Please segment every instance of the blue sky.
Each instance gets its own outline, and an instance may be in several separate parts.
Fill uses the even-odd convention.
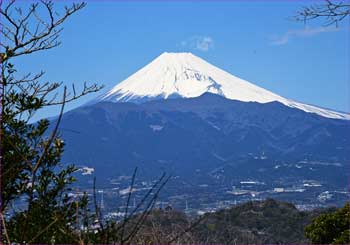
[[[349,43],[350,39],[349,18],[338,27],[325,27],[318,21],[305,24],[291,20],[299,8],[311,2],[271,1],[250,1],[246,2],[226,1],[219,2],[201,1],[187,2],[183,1],[163,2],[159,1],[153,2],[87,1],[87,6],[67,21],[61,36],[62,44],[59,48],[18,59],[16,64],[19,71],[46,71],[45,80],[62,81],[66,84],[80,84],[86,81],[95,82],[106,85],[101,94],[151,61],[163,52],[190,52],[235,75],[278,94],[298,101],[343,111],[350,111],[349,94]],[[58,108],[50,108],[40,112],[37,117],[52,116],[58,112]],[[93,94],[69,105],[68,109],[81,105],[99,94]],[[56,7],[63,7],[62,3]],[[69,0],[63,3],[69,4]]]

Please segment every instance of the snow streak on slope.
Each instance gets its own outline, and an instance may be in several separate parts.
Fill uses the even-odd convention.
[[[144,67],[125,80],[118,84],[105,94],[100,97],[99,100],[117,102],[124,102],[128,101],[138,103],[149,100],[163,98],[182,97],[186,98],[197,97],[207,92],[218,94],[228,99],[243,101],[247,102],[252,101],[263,103],[274,101],[281,102],[287,106],[318,114],[325,117],[341,119],[350,119],[350,115],[345,114],[301,103],[287,99],[230,74],[212,65],[198,57],[190,53],[163,53],[149,64]]]

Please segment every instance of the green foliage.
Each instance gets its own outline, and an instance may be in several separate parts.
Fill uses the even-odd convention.
[[[29,124],[26,117],[21,117],[22,113],[29,110],[37,110],[44,106],[45,101],[34,97],[33,95],[26,97],[20,92],[13,90],[4,98],[3,129],[4,165],[4,170],[2,181],[2,206],[6,213],[12,213],[5,224],[10,242],[23,243],[47,243],[51,242],[68,243],[78,242],[75,232],[77,215],[81,214],[81,210],[87,205],[86,197],[75,200],[67,194],[71,190],[69,186],[76,180],[71,175],[77,170],[73,165],[64,167],[59,163],[64,150],[64,143],[58,135],[53,133],[50,135],[48,131],[50,125],[48,120],[41,120],[33,124]],[[26,206],[18,210],[9,208],[9,203],[18,203],[19,198],[26,201]]]
[[[77,170],[74,165],[64,166],[61,162],[61,157],[64,151],[64,143],[57,132],[60,117],[53,126],[47,119],[30,124],[33,115],[39,110],[50,105],[61,105],[61,116],[65,104],[91,92],[97,92],[100,88],[95,84],[89,87],[85,84],[81,93],[77,93],[73,85],[73,93],[68,93],[65,86],[61,97],[62,88],[60,83],[42,81],[43,72],[34,75],[30,73],[20,77],[13,63],[14,57],[31,54],[35,52],[47,50],[56,47],[60,44],[58,40],[61,29],[60,25],[71,15],[84,7],[86,3],[76,4],[64,8],[64,13],[60,15],[54,8],[52,1],[42,1],[29,5],[27,10],[15,6],[15,1],[8,1],[0,6],[3,32],[0,51],[1,73],[0,93],[1,97],[0,136],[0,160],[1,184],[0,227],[1,243],[79,243],[82,239],[79,232],[81,226],[88,226],[92,216],[88,213],[88,202],[87,195],[79,196],[69,194],[72,190],[70,186],[75,180],[72,175]],[[42,11],[38,11],[38,6],[47,11],[46,17]]]
[[[348,202],[344,207],[339,209],[334,212],[327,214],[323,214],[314,219],[310,225],[305,228],[305,236],[310,239],[312,243],[317,244],[349,244],[350,242],[350,207]]]
[[[72,202],[66,195],[59,204],[57,201],[52,201],[49,206],[45,205],[46,201],[34,201],[29,209],[23,212],[20,212],[10,219],[7,225],[7,228],[9,232],[9,236],[12,240],[12,242],[42,244],[50,242],[53,243],[78,243],[78,234],[76,224],[76,219],[80,217],[82,208],[86,205],[86,201],[81,200],[78,202]]]
[[[196,227],[193,232],[196,239],[195,243],[212,243],[231,244],[235,243],[240,244],[283,244],[292,243],[296,244],[306,243],[307,239],[304,235],[304,228],[312,219],[322,211],[317,210],[308,212],[303,212],[296,209],[292,204],[278,201],[272,199],[268,199],[264,201],[258,201],[248,202],[231,208],[207,214],[205,216],[204,222]]]

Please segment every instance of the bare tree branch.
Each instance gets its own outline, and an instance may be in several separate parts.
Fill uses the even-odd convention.
[[[2,30],[7,30],[7,32],[1,31],[5,38],[5,44],[2,46],[6,47],[6,52],[3,61],[5,61],[11,57],[15,57],[53,48],[59,46],[60,42],[57,40],[62,29],[60,26],[67,18],[79,10],[85,7],[87,3],[72,4],[72,7],[65,7],[65,11],[62,17],[55,19],[53,8],[53,1],[40,1],[42,6],[44,7],[48,16],[47,21],[40,17],[37,12],[39,5],[39,3],[32,4],[27,13],[24,16],[21,9],[17,9],[17,12],[20,17],[20,20],[16,21],[15,17],[12,16],[8,9],[16,2],[12,0],[4,9],[0,8],[0,13],[4,18],[9,26],[2,24]],[[33,18],[38,22],[34,30],[30,30],[30,19]],[[26,38],[28,33],[31,37]]]
[[[304,7],[299,11],[298,11],[296,16],[293,18],[296,20],[305,22],[316,19],[323,19],[324,21],[324,25],[327,26],[335,24],[336,25],[348,16],[350,15],[350,4],[342,2],[334,2],[330,0],[325,0],[325,4],[322,4],[312,5],[308,7]]]

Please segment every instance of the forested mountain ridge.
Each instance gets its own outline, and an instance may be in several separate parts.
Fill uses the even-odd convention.
[[[314,218],[323,213],[333,212],[336,208],[318,209],[311,211],[300,211],[292,204],[271,199],[263,201],[253,201],[245,203],[215,212],[205,214],[200,218],[200,222],[192,220],[182,212],[174,210],[170,208],[155,210],[148,216],[140,231],[136,237],[134,242],[139,243],[167,243],[171,241],[178,243],[205,244],[303,244],[311,243],[305,236],[304,228],[310,224]]]

